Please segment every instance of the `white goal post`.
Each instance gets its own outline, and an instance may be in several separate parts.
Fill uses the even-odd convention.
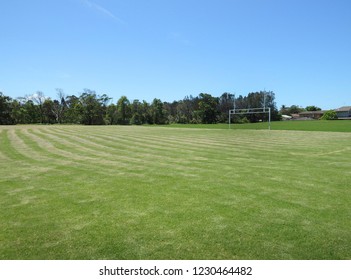
[[[231,126],[231,115],[235,115],[252,114],[268,114],[268,127],[269,131],[271,128],[271,109],[270,107],[266,108],[265,107],[261,108],[254,108],[240,109],[236,109],[234,106],[234,109],[230,110],[229,111],[229,121],[228,119],[229,127],[230,130]]]

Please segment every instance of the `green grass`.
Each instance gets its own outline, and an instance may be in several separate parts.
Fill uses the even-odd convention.
[[[351,169],[351,133],[262,130],[212,129],[200,128],[116,126],[0,126],[0,259],[351,259],[351,191],[350,187]]]
[[[319,131],[342,132],[351,132],[351,120],[324,121],[316,121],[281,121],[271,122],[271,130],[289,130],[312,131]],[[230,125],[226,124],[173,124],[168,127],[191,128],[196,128],[219,129],[228,129]],[[260,123],[236,124],[231,124],[230,129],[268,129],[268,122],[262,122]]]

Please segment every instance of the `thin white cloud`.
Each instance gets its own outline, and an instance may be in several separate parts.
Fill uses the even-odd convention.
[[[125,24],[125,22],[121,19],[112,13],[112,12],[105,8],[93,2],[88,0],[84,0],[84,2],[89,8],[94,10],[108,17],[117,21],[122,24]]]

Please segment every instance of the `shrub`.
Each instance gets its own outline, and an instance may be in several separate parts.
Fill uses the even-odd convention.
[[[326,112],[325,112],[321,118],[319,119],[324,120],[334,120],[338,119],[336,112],[334,110],[330,110]]]

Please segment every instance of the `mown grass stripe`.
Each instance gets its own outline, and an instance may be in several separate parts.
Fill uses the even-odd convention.
[[[103,156],[97,149],[91,150],[91,154],[88,155],[91,157],[101,158],[95,161],[96,167],[103,165],[111,167],[114,166],[120,168],[127,165],[133,164],[134,171],[138,171],[145,169],[151,170],[155,174],[159,171],[151,168],[155,165],[155,159],[158,158],[166,162],[161,163],[165,167],[169,167],[173,169],[184,173],[181,175],[188,176],[188,170],[181,166],[174,166],[175,161],[164,160],[164,157],[162,155],[156,154],[152,151],[148,150],[143,154],[140,153],[140,149],[138,146],[134,157],[129,149],[126,145],[122,156],[119,150],[116,156],[111,149],[111,153],[107,155],[106,152]],[[59,135],[54,137],[49,133],[47,134],[42,134],[41,136],[54,140],[56,144],[63,145],[65,144],[72,151],[72,146],[75,146],[68,142],[66,135]],[[77,153],[79,153],[79,148],[77,144],[78,139],[74,139],[75,142]],[[108,156],[109,160],[103,160],[104,156]],[[87,146],[81,149],[87,150]],[[86,159],[92,160],[92,158],[88,158]],[[158,168],[160,163],[157,163]]]
[[[133,145],[129,144],[133,141],[126,139],[120,139],[112,141],[110,137],[107,137],[99,135],[99,137],[87,136],[90,140],[94,140],[93,144],[102,142],[110,144],[104,146],[100,145],[104,150],[106,146],[110,151],[109,158],[116,158],[120,160],[131,162],[132,161],[136,164],[140,164],[144,166],[151,166],[158,160],[163,162],[163,165],[173,167],[177,170],[179,162],[182,156],[178,154],[181,146],[176,149],[176,153],[169,153],[169,150],[161,149],[155,149],[155,146],[146,145],[142,144],[144,142],[138,142]],[[94,148],[94,154],[99,154],[99,148]],[[81,142],[80,140],[76,139],[74,140]],[[164,151],[167,151],[167,154],[164,154]],[[83,142],[88,145],[86,141]],[[188,168],[192,168],[190,166]]]
[[[83,259],[314,259],[348,259],[351,255],[350,189],[348,183],[351,167],[349,160],[351,134],[339,133],[272,131],[254,131],[164,128],[156,127],[128,127],[114,126],[108,127],[62,126],[19,126],[0,128],[0,152],[10,160],[6,163],[7,169],[0,169],[0,205],[2,230],[0,234],[0,258]],[[52,169],[48,172],[32,172],[47,161]],[[18,137],[22,139],[21,153],[12,152]],[[6,176],[7,170],[13,170],[13,176]],[[31,155],[38,161],[29,161]]]
[[[16,134],[21,141],[25,147],[25,152],[27,156],[40,162],[45,161],[46,166],[47,165],[56,164],[58,160],[57,154],[56,156],[46,152],[52,148],[46,141],[44,146],[42,141],[37,142],[38,138],[34,140],[31,136],[30,132],[27,130],[16,130]]]
[[[45,157],[48,159],[42,164],[46,167],[51,164],[55,166],[56,170],[66,170],[70,168],[83,171],[91,170],[91,172],[102,172],[109,176],[110,172],[106,172],[106,166],[113,166],[116,162],[106,160],[95,165],[95,168],[90,162],[95,162],[96,157],[92,153],[90,157],[82,156],[77,148],[77,153],[73,153],[70,145],[66,146],[59,141],[55,142],[51,140],[47,133],[42,134],[35,132],[34,133],[30,130],[26,130],[22,132],[21,136],[27,140],[32,146],[36,146],[36,150],[41,156],[39,157]],[[97,170],[97,167],[102,164],[104,166]],[[57,143],[60,143],[61,147],[57,148]],[[122,164],[118,163],[119,168]]]
[[[134,164],[134,170],[137,165],[141,169],[145,168],[145,166],[152,166],[155,161],[155,159],[163,156],[150,152],[148,149],[145,153],[141,153],[139,147],[136,148],[135,156],[133,156],[133,151],[129,148],[127,146],[121,150],[119,149],[116,151],[113,146],[109,146],[110,150],[111,148],[110,154],[106,154],[103,156],[108,156],[110,163],[114,163],[118,165],[129,164]],[[92,154],[97,157],[103,157],[102,152],[99,152],[99,149],[92,150]],[[101,163],[100,159],[97,163]],[[163,165],[167,165],[166,161]],[[121,147],[118,145],[119,148]]]
[[[32,158],[28,155],[26,151],[27,149],[26,145],[23,143],[22,139],[19,138],[14,130],[5,130],[2,136],[2,152],[10,161],[8,162],[12,161],[16,162],[16,163],[18,167],[23,166],[31,166],[36,164],[40,162],[39,161]]]
[[[256,146],[256,142],[255,145],[250,145],[253,146],[259,150],[260,150],[259,153],[262,153],[262,157],[266,156],[268,158],[272,156],[272,152],[271,150],[266,148],[262,148],[261,146]],[[226,161],[220,158],[216,160],[219,165],[222,162],[226,163],[224,162]],[[194,164],[194,160],[186,162],[182,161],[184,162],[181,163],[186,165],[187,163],[192,164]],[[199,164],[200,164],[203,168],[206,163],[200,160]],[[210,147],[212,148],[207,150],[210,150],[216,148],[214,147]],[[158,156],[154,156],[155,159]],[[96,140],[100,139],[101,138],[97,138]],[[244,152],[247,153],[247,150]],[[129,153],[130,153],[129,149],[128,152]],[[206,158],[202,158],[205,159],[206,161]],[[255,149],[254,150],[256,153]],[[118,140],[117,142],[119,142]],[[124,147],[126,147],[125,145]],[[144,154],[143,156],[145,156]],[[139,151],[140,153],[140,150]],[[208,155],[208,152],[207,153]],[[196,165],[196,162],[195,163]]]
[[[90,150],[85,147],[81,147],[76,143],[68,141],[63,137],[56,137],[49,133],[45,133],[38,131],[34,133],[31,133],[31,137],[40,143],[44,142],[51,143],[49,148],[45,151],[53,157],[59,157],[67,161],[68,160],[73,164],[77,164],[83,167],[85,166],[92,167],[91,163],[95,163],[95,168],[102,165],[101,169],[107,166],[114,166],[123,167],[123,162],[116,161],[107,159],[105,157],[110,155],[106,153],[102,154],[97,154],[95,150]]]

